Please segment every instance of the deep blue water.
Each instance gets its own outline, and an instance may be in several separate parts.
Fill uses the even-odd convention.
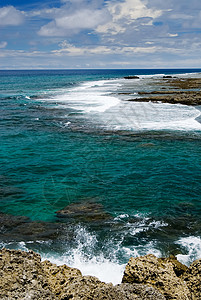
[[[61,209],[72,202],[83,201],[90,199],[103,205],[104,210],[120,220],[125,226],[107,236],[107,241],[111,240],[111,236],[117,235],[116,240],[124,239],[119,248],[129,247],[132,255],[138,250],[139,254],[153,248],[163,254],[168,254],[170,242],[176,244],[179,239],[193,237],[199,241],[201,225],[194,226],[201,217],[200,185],[201,179],[201,162],[200,158],[201,132],[199,123],[193,119],[200,113],[196,108],[178,108],[178,115],[183,125],[173,125],[177,120],[177,108],[169,106],[154,126],[149,117],[154,112],[153,117],[160,115],[161,106],[143,107],[143,116],[138,118],[138,108],[127,107],[126,101],[114,93],[118,90],[147,89],[151,76],[149,76],[137,86],[133,87],[122,81],[123,76],[134,75],[181,74],[201,72],[201,70],[154,70],[66,70],[0,71],[0,211],[14,215],[23,215],[39,221],[56,221],[55,211]],[[162,231],[163,226],[179,218],[187,225],[190,221],[192,225],[188,232],[184,229],[178,230],[170,240],[165,242],[164,237],[156,232],[143,237],[136,235],[150,229]],[[114,116],[108,103],[116,99],[124,104],[123,109],[117,109],[114,102],[113,108]],[[98,239],[104,240],[104,232],[92,233]],[[137,216],[143,219],[133,224],[129,219]],[[188,255],[189,243],[182,253]],[[133,123],[132,112],[138,122],[129,127]],[[122,258],[117,263],[125,262],[125,258],[122,253]],[[98,94],[99,90],[104,94],[104,98]],[[165,123],[170,117],[171,125]],[[195,252],[194,256],[198,255],[199,251]],[[193,125],[189,124],[189,117]],[[148,219],[152,221],[145,224]]]

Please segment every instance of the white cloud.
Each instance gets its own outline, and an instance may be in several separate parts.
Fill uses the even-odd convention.
[[[76,11],[73,14],[69,15],[68,12],[61,14],[60,12],[59,16],[55,17],[54,21],[51,22],[41,27],[39,31],[39,35],[44,36],[65,36],[75,34],[82,30],[88,29],[92,29],[92,30],[98,26],[98,25],[102,24],[108,20],[108,13],[103,10],[97,10],[84,9]]]
[[[1,43],[0,41],[0,47],[1,49],[6,47],[7,46],[7,42],[6,41],[2,41]]]
[[[142,53],[140,54],[149,53],[153,53],[157,51],[157,49],[155,46],[137,47],[123,47],[115,46],[111,47],[107,46],[103,46],[85,47],[77,47],[71,44],[66,41],[63,41],[60,45],[61,49],[57,50],[54,50],[51,52],[57,56],[75,56],[88,55],[111,55],[117,54],[132,55],[136,53]]]
[[[179,35],[177,34],[172,34],[168,33],[168,37],[177,37]]]
[[[143,0],[125,0],[124,2],[120,2],[114,3],[115,2],[108,3],[108,9],[112,17],[112,21],[109,22],[105,24],[98,27],[97,32],[102,33],[117,34],[126,30],[130,24],[139,19],[142,18],[144,23],[144,18],[149,18],[153,19],[160,16],[162,13],[162,11],[158,9],[153,9],[149,8],[148,9]],[[149,23],[146,24],[148,25],[152,25],[152,21],[151,23],[149,19]]]
[[[16,7],[11,6],[8,6],[0,8],[0,26],[14,26],[19,25],[23,22],[24,18],[23,12],[20,11],[15,8]]]
[[[95,0],[91,1],[85,0],[64,0],[60,2],[64,3],[61,7],[49,10],[37,11],[34,12],[35,15],[42,15],[47,18],[49,12],[49,19],[53,19],[50,22],[42,26],[38,32],[40,36],[71,36],[80,32],[84,30],[91,31],[95,29],[100,25],[105,23],[109,21],[110,15],[107,9],[102,4],[102,0]]]

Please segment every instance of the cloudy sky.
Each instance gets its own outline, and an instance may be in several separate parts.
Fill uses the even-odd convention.
[[[91,68],[170,68],[201,67],[201,0],[195,0],[75,0],[45,0],[41,1],[33,0],[1,0],[0,5],[0,69],[30,69]]]

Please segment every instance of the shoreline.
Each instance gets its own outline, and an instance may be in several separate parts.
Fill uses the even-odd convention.
[[[201,78],[175,78],[171,77],[173,78],[168,78],[156,79],[156,84],[157,84],[163,87],[158,90],[154,90],[149,92],[143,91],[139,91],[138,94],[140,97],[128,99],[127,101],[138,102],[153,102],[157,103],[158,102],[174,104],[179,104],[195,106],[201,105]]]
[[[162,258],[157,258],[152,254],[142,256],[135,258],[131,257],[125,269],[121,284],[114,285],[110,283],[106,284],[93,276],[83,276],[79,269],[69,267],[65,265],[59,266],[48,261],[41,261],[40,255],[32,251],[27,252],[19,250],[9,250],[4,248],[0,250],[0,267],[1,271],[0,292],[1,299],[57,299],[61,300],[68,299],[81,300],[94,299],[100,300],[107,299],[119,299],[124,300],[128,299],[149,300],[163,300],[168,299],[189,300],[201,298],[200,282],[201,268],[201,259],[193,262],[189,268],[177,261],[176,257]]]

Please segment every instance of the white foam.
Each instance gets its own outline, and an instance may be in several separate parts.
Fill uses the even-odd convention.
[[[56,264],[61,265],[65,264],[71,267],[80,269],[83,275],[89,275],[97,277],[103,282],[117,284],[121,283],[124,270],[127,263],[131,256],[135,257],[152,253],[158,257],[161,257],[161,252],[157,248],[157,244],[154,240],[143,244],[129,247],[123,246],[125,235],[129,234],[127,225],[124,232],[121,237],[120,235],[118,240],[109,239],[105,241],[101,248],[96,235],[90,232],[83,227],[79,226],[74,230],[76,237],[76,245],[68,246],[66,244],[66,251],[61,255],[50,253],[41,255],[43,260],[47,259]],[[147,231],[150,227],[163,226],[161,222],[159,223],[153,221],[143,229]],[[126,218],[128,215],[121,215],[120,218]],[[139,227],[137,223],[135,227]],[[122,261],[126,261],[125,265]]]
[[[127,130],[193,130],[201,130],[201,124],[195,120],[200,115],[200,111],[195,108],[190,106],[170,104],[157,103],[145,102],[142,103],[138,102],[130,102],[124,101],[109,110],[107,110],[103,116],[100,115],[99,117],[106,128],[110,129]]]
[[[143,256],[148,254],[152,254],[159,258],[160,257],[162,257],[162,253],[161,252],[157,247],[156,243],[153,241],[151,241],[144,245],[140,245],[133,247],[122,247],[122,251],[124,251],[124,255],[128,257],[128,260],[131,257],[136,257]]]
[[[64,255],[59,257],[57,256],[43,255],[42,258],[43,260],[47,259],[54,263],[58,265],[62,265],[65,264],[73,268],[78,268],[82,273],[83,276],[88,275],[97,277],[100,280],[104,282],[109,283],[117,284],[121,283],[122,278],[125,267],[125,264],[120,264],[116,263],[104,258],[105,257],[93,257],[92,259],[88,260],[85,259],[77,253],[76,252],[76,256],[74,253],[74,258],[73,262],[71,261],[72,257],[73,256],[69,257],[68,255]]]
[[[120,83],[116,80],[102,80],[100,81],[96,81],[86,82],[79,86],[68,90],[60,90],[59,94],[52,97],[52,99],[44,99],[47,101],[53,101],[69,107],[75,110],[80,111],[84,113],[97,112],[103,112],[113,106],[117,105],[120,101],[118,98],[111,96],[111,91],[116,89]]]
[[[119,245],[120,244],[116,245],[117,249],[111,248],[110,249],[111,245],[108,245],[108,250],[111,249],[110,251],[114,250],[110,255],[111,257],[107,258],[100,249],[96,250],[98,241],[95,235],[88,232],[85,228],[79,226],[75,231],[77,244],[75,248],[67,249],[65,253],[59,256],[56,254],[42,254],[42,258],[43,260],[47,259],[56,264],[61,265],[65,264],[73,268],[77,268],[81,271],[83,275],[89,275],[94,276],[107,283],[112,282],[113,284],[117,284],[121,282],[123,274],[125,268],[125,264],[119,263],[116,257],[116,255],[119,250]],[[98,253],[95,252],[98,251]]]
[[[196,119],[201,113],[195,107],[178,104],[159,103],[122,101],[114,95],[117,91],[121,92],[121,86],[125,79],[116,79],[114,80],[105,80],[85,82],[77,87],[56,91],[54,96],[50,99],[43,99],[46,101],[52,101],[57,103],[57,107],[61,109],[67,107],[80,113],[90,120],[90,126],[93,124],[99,127],[110,130],[130,130],[134,131],[149,130],[178,130],[182,131],[197,130],[201,131],[201,124]],[[123,84],[123,92],[127,90],[127,89],[133,93],[137,92],[139,89],[139,85],[144,84],[142,80],[131,83],[128,79],[128,84],[127,82]],[[146,83],[150,76],[161,76],[164,74],[159,74],[155,75],[142,75],[143,78],[147,78]]]
[[[182,238],[177,241],[176,244],[178,244],[182,246],[186,252],[186,254],[179,254],[177,255],[177,259],[184,264],[189,265],[195,260],[201,258],[201,238],[199,237],[194,236],[190,236],[188,237]]]

